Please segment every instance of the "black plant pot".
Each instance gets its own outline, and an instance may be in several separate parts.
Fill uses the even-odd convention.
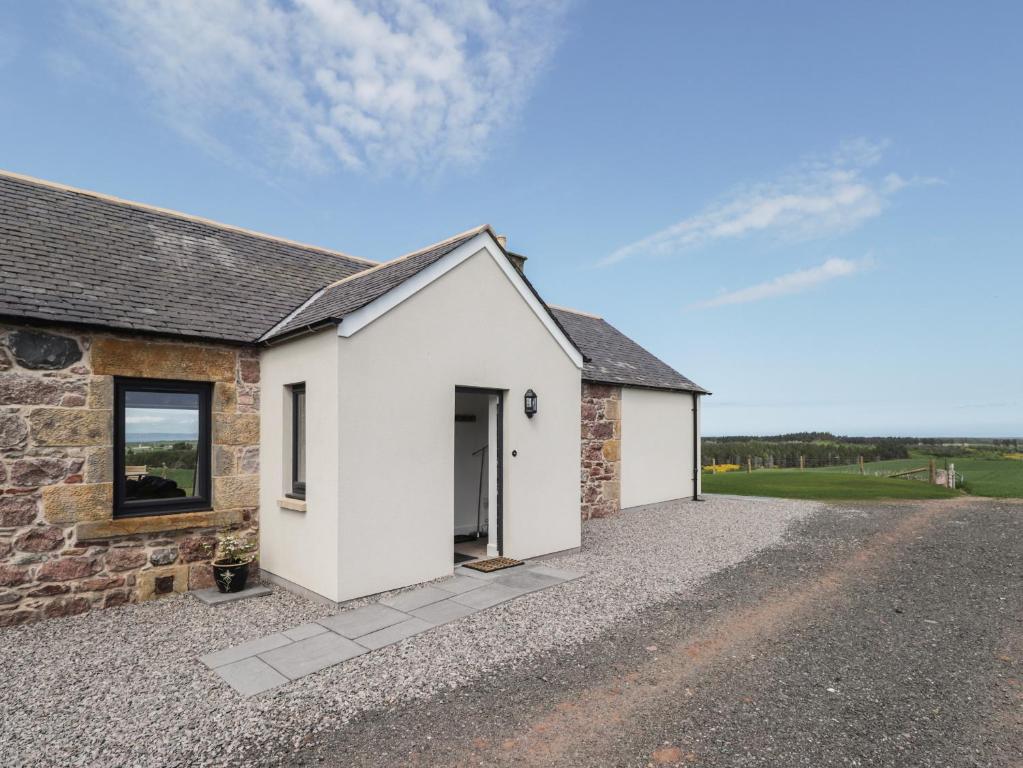
[[[249,562],[237,564],[212,564],[216,586],[221,593],[232,593],[241,591],[245,588],[249,571]]]

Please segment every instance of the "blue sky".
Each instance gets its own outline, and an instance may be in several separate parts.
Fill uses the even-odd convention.
[[[814,429],[850,434],[1023,436],[1021,211],[1023,207],[1022,5],[1014,2],[965,3],[675,2],[654,3],[410,2],[114,0],[102,6],[68,1],[0,5],[0,164],[3,168],[180,210],[377,259],[389,258],[487,221],[529,258],[527,271],[548,302],[597,312],[715,394],[705,402],[706,434],[762,433]]]

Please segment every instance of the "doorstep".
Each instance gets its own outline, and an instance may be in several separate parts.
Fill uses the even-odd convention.
[[[200,660],[243,696],[253,696],[350,659],[388,646],[443,625],[533,592],[549,588],[582,577],[581,573],[528,563],[524,566],[475,577],[456,569],[456,575],[364,606],[202,656]]]

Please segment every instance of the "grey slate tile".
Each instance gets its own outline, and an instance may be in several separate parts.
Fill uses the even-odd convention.
[[[511,587],[496,583],[489,583],[476,590],[452,597],[451,600],[473,608],[484,609],[497,605],[527,593],[529,590]]]
[[[474,579],[468,576],[462,575],[457,575],[434,584],[437,588],[448,592],[452,594],[459,594],[481,587],[484,580],[478,579]]]
[[[441,625],[478,612],[480,609],[457,602],[452,598],[411,611],[412,615],[436,625]]]
[[[302,640],[329,631],[327,628],[317,623],[312,622],[297,626],[282,633],[294,641]]]
[[[431,585],[408,591],[392,597],[381,600],[380,603],[401,611],[407,612],[450,597],[451,593]]]
[[[578,579],[584,575],[582,572],[557,568],[540,564],[530,565],[528,569],[531,572],[559,579],[563,581],[568,581]]]
[[[346,638],[331,632],[325,632],[261,654],[258,657],[288,678],[293,680],[365,653],[366,648]]]
[[[261,597],[270,595],[272,591],[268,587],[261,585],[254,585],[238,592],[228,593],[222,593],[216,587],[212,588],[195,591],[191,593],[202,602],[208,605],[220,605],[254,597]]]
[[[257,657],[251,657],[216,668],[215,672],[235,690],[245,696],[251,696],[276,687],[288,682],[288,678],[284,676]]]
[[[412,617],[404,621],[357,638],[355,642],[368,648],[374,650],[387,646],[430,629],[434,628],[435,624],[418,617]]]
[[[317,622],[338,634],[348,638],[355,638],[397,623],[408,618],[408,614],[398,610],[377,603],[364,606],[332,616],[317,620]]]
[[[209,667],[215,668],[250,657],[269,650],[291,643],[291,639],[280,633],[275,633],[212,653],[200,657],[200,661]]]
[[[564,579],[527,569],[515,569],[492,582],[516,589],[522,589],[528,591],[535,591],[562,583]]]

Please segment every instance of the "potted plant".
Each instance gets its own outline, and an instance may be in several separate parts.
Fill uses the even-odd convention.
[[[250,565],[253,560],[256,547],[255,543],[249,539],[234,535],[228,532],[218,534],[212,560],[212,566],[216,585],[219,591],[223,593],[239,592],[245,588]]]

